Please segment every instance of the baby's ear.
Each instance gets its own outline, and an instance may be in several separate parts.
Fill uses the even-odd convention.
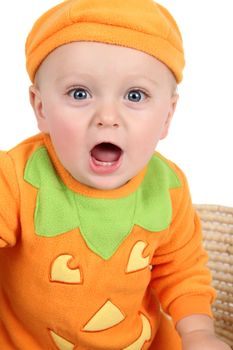
[[[174,115],[177,104],[179,97],[179,96],[176,92],[171,98],[169,111],[168,112],[167,117],[165,121],[163,129],[160,136],[160,140],[165,139],[168,134],[170,126],[173,116]]]
[[[36,117],[39,130],[43,132],[48,132],[47,121],[44,112],[43,108],[43,104],[40,91],[39,92],[39,88],[34,85],[33,85],[29,87],[29,95],[30,103],[34,111]]]

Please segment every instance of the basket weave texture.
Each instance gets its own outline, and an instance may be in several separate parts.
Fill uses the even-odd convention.
[[[233,348],[233,208],[229,207],[214,205],[195,205],[196,208],[202,223],[204,246],[209,255],[209,260],[208,265],[212,273],[213,281],[212,283],[217,292],[217,297],[215,302],[213,305],[213,312],[215,320],[215,326],[216,334]]]

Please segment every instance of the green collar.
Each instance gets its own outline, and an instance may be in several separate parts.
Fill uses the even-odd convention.
[[[35,222],[35,231],[37,235],[48,237],[52,237],[66,233],[74,229],[79,228],[81,234],[89,248],[98,255],[107,260],[113,255],[123,241],[130,233],[135,224],[149,231],[154,232],[165,230],[170,225],[172,214],[172,208],[169,190],[181,186],[180,182],[176,174],[163,159],[156,155],[154,155],[149,163],[147,172],[141,185],[132,193],[125,197],[114,199],[103,199],[87,197],[73,191],[66,187],[57,174],[45,147],[41,147],[35,151],[29,159],[25,168],[24,179],[30,184],[38,189],[37,199],[34,218]]]

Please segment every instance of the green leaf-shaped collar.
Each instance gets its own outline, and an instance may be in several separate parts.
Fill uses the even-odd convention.
[[[37,200],[35,206],[35,231],[37,235],[51,237],[66,233],[74,229],[79,228],[80,232],[90,249],[104,259],[109,259],[119,247],[121,243],[130,233],[134,225],[137,225],[152,232],[157,232],[165,229],[170,225],[172,214],[172,209],[169,189],[173,188],[180,187],[180,182],[176,174],[163,159],[156,155],[153,156],[148,166],[148,170],[142,183],[134,192],[123,198],[111,199],[98,199],[84,196],[78,193],[74,192],[64,185],[54,168],[46,148],[42,147],[35,151],[29,159],[25,169],[24,178],[29,184],[38,189]]]

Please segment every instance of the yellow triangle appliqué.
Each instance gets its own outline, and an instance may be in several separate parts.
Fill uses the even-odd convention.
[[[125,317],[117,306],[114,305],[111,301],[107,301],[101,308],[88,322],[83,329],[83,331],[89,332],[102,331],[106,329],[110,328],[120,323]]]
[[[75,345],[71,343],[62,337],[56,334],[55,332],[51,331],[50,332],[52,338],[59,350],[74,350]]]

